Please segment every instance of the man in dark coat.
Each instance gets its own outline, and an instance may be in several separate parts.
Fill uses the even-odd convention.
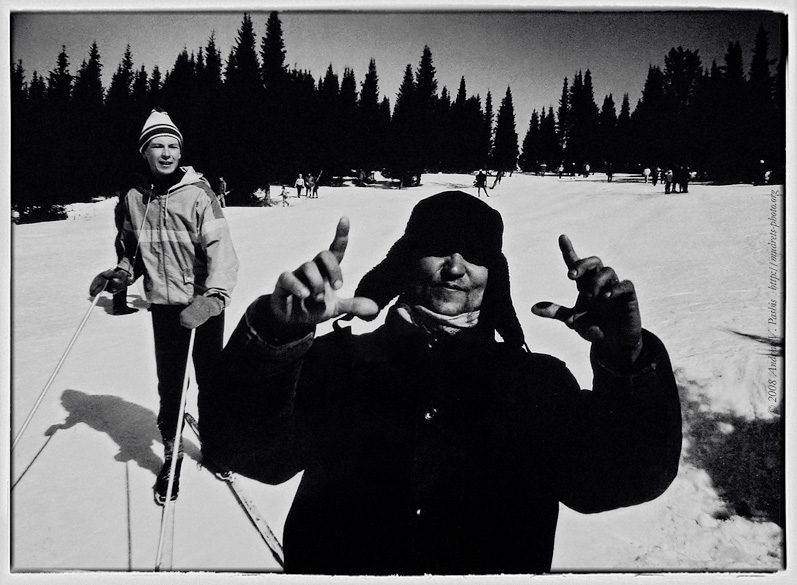
[[[352,298],[340,298],[341,263],[348,241],[348,220],[342,217],[331,247],[278,279],[274,292],[252,302],[225,348],[215,385],[200,397],[200,424],[206,461],[268,483],[282,482],[304,471],[284,531],[285,571],[292,573],[341,574],[464,574],[537,573],[550,571],[560,501],[579,512],[592,513],[645,502],[662,494],[677,473],[681,441],[681,422],[678,395],[667,351],[652,333],[642,330],[634,287],[595,257],[579,258],[565,235],[559,241],[569,276],[580,292],[573,309],[546,302],[532,306],[534,314],[560,320],[592,342],[593,391],[582,390],[563,362],[551,356],[529,352],[511,300],[507,262],[501,250],[503,226],[500,214],[482,201],[461,191],[439,193],[418,203],[403,234],[381,263],[363,277]],[[314,339],[315,325],[333,318],[372,318],[396,296],[383,325],[370,333],[355,336],[337,320],[333,333]]]

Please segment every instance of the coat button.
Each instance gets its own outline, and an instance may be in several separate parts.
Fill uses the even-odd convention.
[[[424,419],[427,421],[431,421],[435,418],[437,414],[437,410],[435,408],[431,408],[426,411],[424,415]]]

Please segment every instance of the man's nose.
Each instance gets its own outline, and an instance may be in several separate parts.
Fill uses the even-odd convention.
[[[459,253],[454,253],[447,257],[444,264],[444,273],[450,277],[457,278],[465,274],[466,270],[464,257]]]

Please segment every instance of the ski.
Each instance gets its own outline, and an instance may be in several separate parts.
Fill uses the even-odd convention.
[[[282,545],[273,533],[268,524],[253,502],[246,494],[236,474],[228,470],[214,471],[206,467],[216,478],[227,483],[229,487],[266,544],[280,567],[284,568],[283,553]],[[196,419],[190,413],[185,412],[184,419],[196,436],[201,446],[201,439]]]

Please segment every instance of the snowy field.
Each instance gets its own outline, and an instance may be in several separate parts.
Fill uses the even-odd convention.
[[[592,385],[587,343],[560,323],[534,317],[529,307],[541,299],[571,305],[576,296],[557,246],[558,234],[568,233],[579,255],[596,255],[637,286],[644,326],[658,335],[669,349],[682,393],[685,439],[679,475],[667,492],[649,504],[588,516],[562,509],[553,562],[557,572],[611,571],[633,573],[724,571],[773,574],[784,566],[783,532],[777,523],[783,474],[780,445],[783,404],[783,358],[764,340],[783,335],[781,240],[770,240],[772,219],[783,217],[783,187],[691,185],[689,194],[663,194],[663,189],[620,174],[609,184],[603,175],[559,179],[515,174],[490,191],[488,202],[503,214],[514,302],[531,349],[564,359],[584,387]],[[152,571],[155,562],[162,509],[153,504],[151,487],[163,459],[155,419],[158,405],[151,324],[139,282],[129,290],[130,303],[141,310],[129,316],[112,316],[110,295],[103,294],[13,454],[10,478],[10,554],[13,573],[87,571]],[[11,414],[15,437],[91,304],[87,291],[93,276],[115,264],[113,199],[69,207],[69,220],[12,226]],[[422,198],[449,188],[475,193],[470,175],[426,175],[421,187],[399,191],[379,187],[320,188],[319,199],[289,198],[290,207],[225,209],[242,266],[225,327],[228,336],[250,301],[272,289],[279,272],[297,267],[331,242],[339,216],[351,217],[350,241],[344,262],[344,295],[351,295],[360,277],[380,260],[402,232],[412,207]],[[226,486],[195,463],[200,456],[194,436],[186,430],[187,452],[175,514],[174,541],[165,564],[174,570],[238,573],[276,571],[278,566]],[[279,538],[299,477],[274,487],[245,480],[245,486]],[[191,387],[187,409],[195,413],[196,389]],[[376,326],[354,320],[355,333]]]

